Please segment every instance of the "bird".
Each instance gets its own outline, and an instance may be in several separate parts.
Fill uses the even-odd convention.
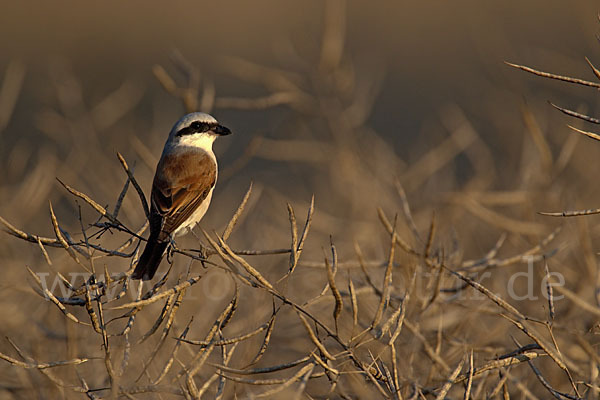
[[[213,143],[218,137],[231,134],[231,130],[222,125],[211,115],[200,112],[193,112],[182,117],[172,127],[156,169],[151,189],[149,223],[150,235],[131,278],[135,280],[140,279],[147,281],[153,278],[168,247],[174,237],[188,232],[201,220],[209,208],[218,173],[217,160],[212,149]]]

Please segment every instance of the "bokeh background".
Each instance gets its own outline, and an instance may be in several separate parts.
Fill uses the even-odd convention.
[[[577,136],[565,124],[592,129],[557,112],[547,101],[593,115],[599,109],[595,90],[539,78],[504,65],[508,61],[590,80],[594,78],[583,56],[600,65],[597,8],[593,2],[548,0],[521,2],[439,1],[419,2],[353,1],[343,2],[259,0],[255,1],[101,2],[3,2],[0,23],[0,216],[26,232],[53,237],[47,205],[50,200],[63,227],[76,235],[79,227],[77,202],[56,180],[56,176],[112,209],[126,177],[115,155],[122,152],[146,192],[170,126],[186,111],[182,101],[164,88],[155,76],[164,70],[180,87],[195,83],[199,108],[209,111],[236,134],[215,143],[221,173],[211,208],[201,224],[208,231],[223,229],[252,180],[254,184],[253,199],[230,242],[235,249],[285,248],[290,242],[286,202],[292,203],[301,221],[314,194],[317,209],[298,274],[286,289],[294,296],[320,293],[326,276],[317,267],[332,234],[341,262],[355,263],[355,242],[370,261],[384,262],[390,244],[376,214],[380,206],[390,218],[401,210],[396,181],[405,188],[418,230],[425,236],[435,210],[437,230],[436,247],[463,259],[483,257],[506,232],[505,256],[526,251],[559,226],[564,227],[550,250],[559,249],[549,266],[565,275],[568,288],[595,305],[597,217],[573,220],[548,219],[535,212],[599,207],[596,172],[600,167],[600,144]],[[90,336],[68,327],[55,306],[44,303],[30,288],[26,265],[36,271],[76,271],[76,267],[58,250],[49,250],[53,265],[49,268],[37,246],[6,235],[0,236],[0,334],[17,340],[26,351],[45,361],[101,351],[98,342],[86,348]],[[457,341],[480,350],[480,363],[512,347],[510,323],[469,326],[481,316],[444,304],[427,315],[412,315],[436,338],[440,313],[447,313],[448,346]],[[22,372],[6,363],[0,365],[0,398],[26,398],[33,393],[57,394],[44,377]],[[223,276],[214,280],[224,287],[218,296],[197,288],[185,314],[206,313],[206,322],[195,321],[200,332],[214,320],[234,290]],[[562,300],[557,325],[565,339],[575,331],[594,344],[595,317]],[[271,346],[281,351],[265,356],[273,365],[283,353],[292,355],[308,345],[296,320],[289,317]],[[403,338],[412,365],[403,376],[406,381],[432,387],[428,368],[408,336]],[[140,227],[145,217],[132,190],[124,200],[121,218],[133,227]],[[516,263],[481,282],[504,295],[510,275],[527,269],[526,263]],[[288,256],[259,259],[257,267],[274,281],[281,275]],[[564,351],[585,370],[593,377],[598,365],[579,347]],[[261,296],[245,304],[247,318],[268,319]],[[544,372],[560,390],[570,390],[564,374],[546,363]],[[544,299],[518,303],[527,311],[542,319],[547,311]],[[548,394],[524,364],[522,382],[534,393]],[[107,258],[102,261],[111,272],[126,271],[129,262]],[[83,220],[92,224],[94,213],[82,203]],[[448,364],[455,365],[463,353],[448,351]],[[407,271],[399,273],[398,290],[406,287]],[[412,266],[416,262],[399,254],[396,262]],[[410,227],[399,221],[399,231],[409,235]],[[0,343],[2,353],[14,351],[8,343]],[[196,239],[187,236],[181,242],[193,247]],[[375,309],[378,302],[365,300],[366,309]],[[365,389],[355,383],[346,393]],[[236,321],[240,333],[248,320]]]

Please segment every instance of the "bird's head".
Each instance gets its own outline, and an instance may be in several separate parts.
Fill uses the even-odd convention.
[[[230,130],[222,125],[221,126],[215,118],[208,114],[200,112],[195,112],[186,115],[176,122],[171,131],[169,137],[170,140],[192,143],[198,142],[208,142],[211,144],[217,137],[231,134]]]

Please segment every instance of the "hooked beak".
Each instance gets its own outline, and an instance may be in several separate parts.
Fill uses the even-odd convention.
[[[228,135],[232,133],[230,129],[226,127],[221,125],[217,125],[212,131],[217,135],[222,136]]]

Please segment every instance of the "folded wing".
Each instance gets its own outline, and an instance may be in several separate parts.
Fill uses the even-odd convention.
[[[151,197],[152,208],[150,222],[151,232],[158,233],[158,241],[165,241],[193,214],[207,197],[216,182],[217,174],[217,168],[216,161],[209,154],[195,150],[192,151],[163,156],[157,169],[157,173],[154,179]]]

